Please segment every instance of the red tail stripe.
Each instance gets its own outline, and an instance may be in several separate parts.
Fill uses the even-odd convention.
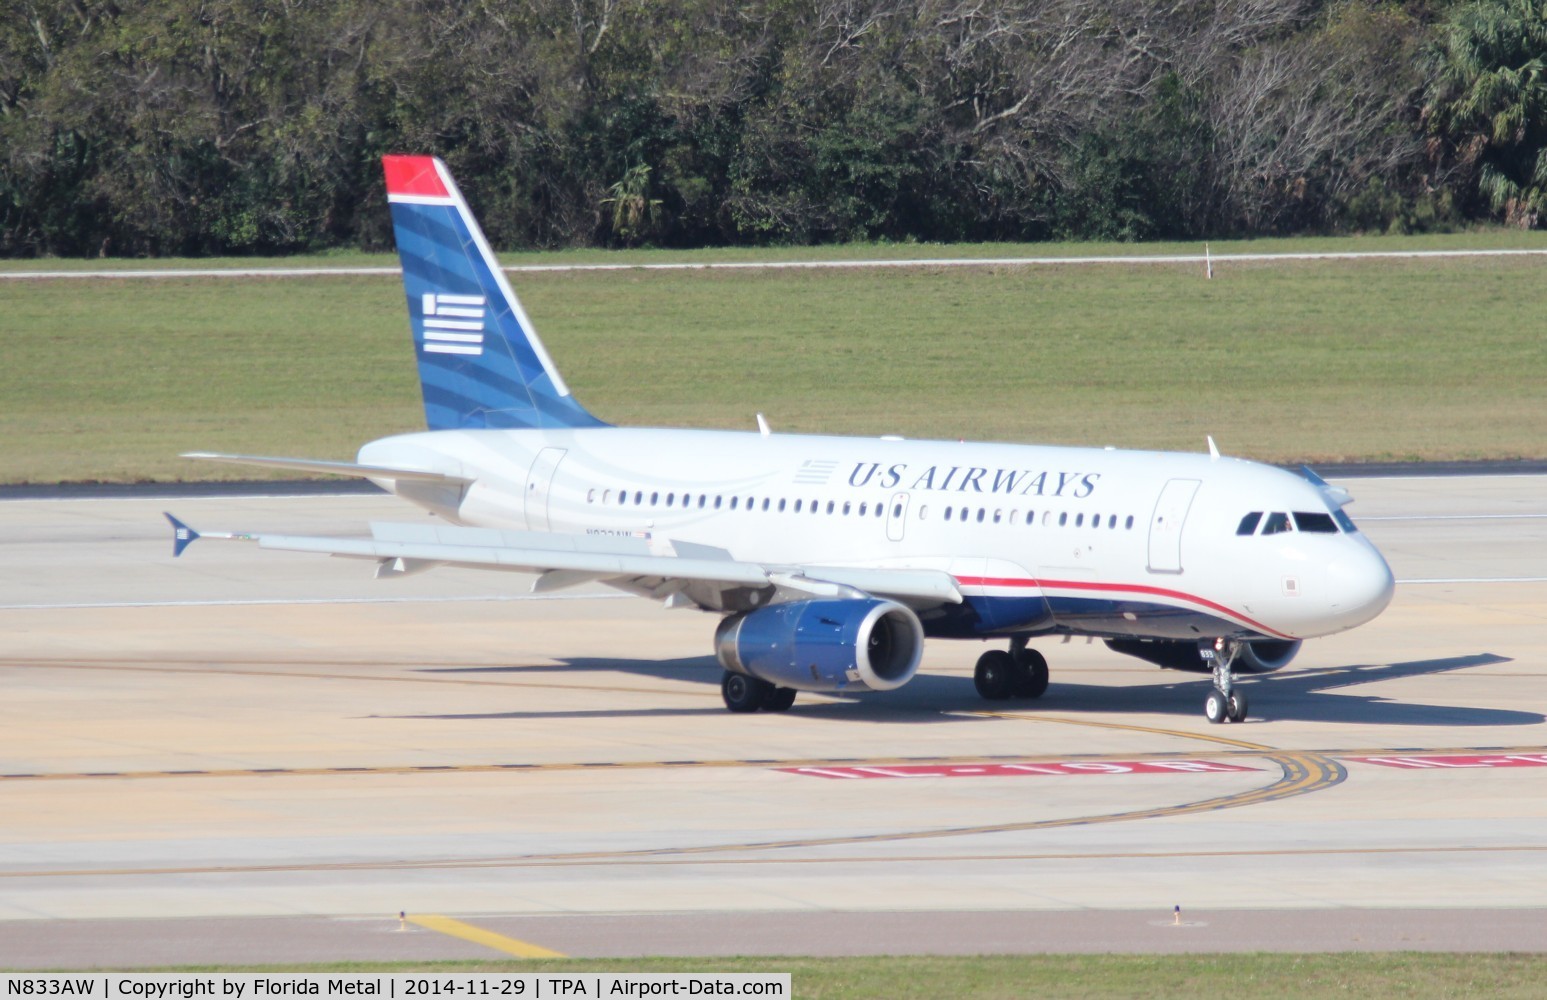
[[[437,172],[433,158],[429,156],[413,156],[390,155],[382,157],[388,194],[436,197],[449,197],[449,192]]]
[[[958,583],[964,586],[1067,590],[1150,595],[1188,602],[1216,611],[1230,618],[1244,623],[1265,634],[1287,639],[1294,638],[1269,627],[1219,603],[1180,591],[1144,585],[1078,581],[991,577],[956,577]]]

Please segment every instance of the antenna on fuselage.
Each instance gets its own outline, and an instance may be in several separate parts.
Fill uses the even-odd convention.
[[[756,416],[757,425],[761,435],[766,438],[771,435],[771,429],[763,414],[759,412]]]
[[[1221,456],[1214,440],[1210,434],[1207,438],[1209,453],[1212,460],[1218,460]]]

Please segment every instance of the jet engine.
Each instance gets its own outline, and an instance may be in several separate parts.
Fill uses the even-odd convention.
[[[1199,654],[1199,643],[1189,641],[1118,639],[1106,640],[1106,645],[1114,651],[1139,658],[1163,667],[1200,672],[1209,672],[1212,668]],[[1244,643],[1233,667],[1237,672],[1264,673],[1275,671],[1287,665],[1298,653],[1302,644],[1300,640],[1258,640]]]
[[[1235,670],[1257,673],[1273,672],[1289,664],[1299,652],[1302,644],[1301,640],[1257,640],[1245,644],[1238,657],[1235,666]]]
[[[892,601],[871,598],[806,600],[772,605],[727,617],[718,625],[715,641],[717,657],[727,671],[758,678],[783,688],[827,692],[852,689],[882,691],[898,688],[914,676],[921,662],[924,634],[919,618],[907,607]]]

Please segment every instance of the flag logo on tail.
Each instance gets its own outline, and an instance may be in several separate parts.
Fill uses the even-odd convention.
[[[476,356],[482,355],[485,334],[486,296],[423,293],[422,299],[424,349],[426,353],[454,354]]]

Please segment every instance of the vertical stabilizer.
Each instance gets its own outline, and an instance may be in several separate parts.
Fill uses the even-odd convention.
[[[429,156],[385,156],[383,160],[389,201],[402,270],[429,429],[596,427],[605,425],[574,400],[526,315],[443,161]]]

